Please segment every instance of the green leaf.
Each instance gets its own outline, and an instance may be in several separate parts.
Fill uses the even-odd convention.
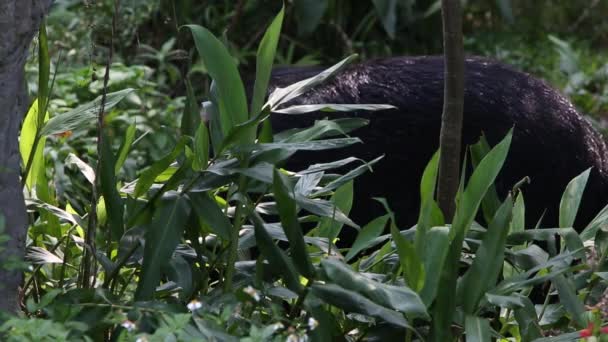
[[[199,104],[194,94],[194,91],[191,84],[190,80],[186,75],[185,79],[186,91],[186,101],[183,112],[182,119],[180,126],[181,135],[194,136],[196,129],[201,123],[200,109]]]
[[[21,157],[25,167],[30,158],[30,154],[34,154],[32,158],[32,164],[26,179],[26,187],[31,190],[35,186],[45,170],[45,159],[43,153],[46,139],[41,137],[35,151],[32,151],[35,140],[40,126],[38,124],[39,117],[38,112],[38,100],[35,100],[26,114],[21,130],[19,141],[19,148]],[[48,120],[48,113],[46,113],[45,120]]]
[[[542,332],[539,325],[538,319],[533,303],[526,297],[521,296],[521,299],[524,305],[523,307],[514,310],[514,316],[518,324],[522,342],[523,341],[533,341],[543,336]]]
[[[111,232],[111,237],[112,241],[118,241],[124,232],[124,207],[123,200],[120,196],[117,189],[117,181],[115,173],[115,168],[116,162],[113,154],[111,150],[111,142],[106,135],[102,140],[101,145],[102,154],[100,157],[100,161],[101,164],[99,177],[102,196],[105,200],[108,224]]]
[[[353,312],[377,318],[393,325],[408,329],[414,331],[414,329],[403,316],[401,313],[387,308],[377,304],[362,295],[333,284],[316,284],[312,285],[312,293],[329,304],[349,312]]]
[[[203,224],[209,227],[212,232],[225,241],[229,241],[233,227],[225,212],[220,207],[216,201],[206,192],[190,192],[188,195],[191,200],[193,208],[199,219]]]
[[[342,119],[328,120],[315,120],[314,125],[303,129],[292,129],[281,132],[274,136],[274,140],[278,142],[302,142],[335,136],[347,136],[347,134],[357,129],[365,126],[369,124],[369,120],[361,118],[340,118]]]
[[[57,217],[66,221],[70,222],[71,224],[78,225],[81,227],[86,227],[86,225],[80,216],[73,214],[69,213],[62,209],[52,205],[43,202],[39,200],[31,199],[27,199],[26,202],[27,207],[33,207],[40,210],[40,209],[45,210]]]
[[[559,215],[559,227],[564,228],[573,226],[579,207],[589,176],[591,169],[588,169],[569,182],[563,194],[560,202]]]
[[[295,198],[297,203],[301,208],[321,217],[331,218],[331,219],[345,224],[354,228],[359,229],[359,226],[351,220],[338,208],[331,202],[329,201],[318,199],[310,199],[306,197],[296,194]]]
[[[488,342],[492,341],[491,336],[491,330],[490,325],[488,320],[477,316],[467,315],[465,318],[465,324],[466,342]]]
[[[488,190],[482,201],[482,209],[484,216],[486,222],[491,222],[496,212],[500,206],[501,202],[499,196],[493,183]],[[482,159],[488,154],[491,149],[484,135],[482,135],[478,143],[475,144],[470,147],[471,159],[474,168],[477,168]]]
[[[331,201],[337,210],[341,211],[344,215],[348,216],[353,204],[353,182],[350,181],[338,188],[331,198]],[[343,226],[343,223],[333,219],[332,217],[323,217],[320,222],[318,228],[318,235],[322,237],[327,237],[329,241],[333,241],[338,237]]]
[[[391,235],[396,246],[398,256],[401,268],[403,269],[406,282],[410,287],[416,291],[420,291],[424,284],[425,274],[425,270],[421,260],[416,251],[413,244],[404,237],[393,222],[391,222]]]
[[[296,115],[314,112],[350,112],[362,110],[367,111],[377,111],[395,109],[395,106],[384,104],[308,104],[306,105],[296,105],[281,109],[273,109],[271,112],[281,114]]]
[[[65,161],[65,165],[68,166],[73,165],[77,167],[91,185],[95,185],[95,179],[96,177],[95,172],[91,166],[90,166],[75,155],[73,153],[69,153]]]
[[[360,138],[339,138],[335,139],[330,139],[304,142],[286,143],[276,143],[254,144],[238,146],[237,151],[242,153],[254,151],[259,151],[257,152],[275,150],[279,149],[289,151],[321,151],[331,149],[343,148],[356,143],[361,143]]]
[[[62,133],[69,131],[75,131],[87,129],[94,127],[99,113],[99,109],[101,104],[102,96],[99,96],[94,100],[86,104],[80,106],[74,109],[51,118],[42,129],[40,135],[45,136]],[[129,94],[134,90],[130,88],[107,94],[104,109],[107,112],[115,106]]]
[[[306,249],[306,245],[304,239],[301,227],[298,220],[296,204],[292,194],[293,190],[292,186],[289,184],[289,180],[275,168],[273,176],[273,191],[282,226],[285,233],[289,240],[292,259],[296,268],[300,274],[311,280],[314,276],[315,272]]]
[[[449,250],[449,227],[432,227],[426,234],[424,243],[425,245],[423,257],[425,274],[424,288],[419,292],[425,304],[429,307],[433,302],[436,296],[440,284],[441,272],[433,271],[443,269]]]
[[[458,298],[463,298],[465,313],[471,315],[477,312],[479,302],[483,297],[486,291],[494,287],[498,279],[504,259],[504,250],[512,214],[513,201],[510,195],[504,202],[496,212],[494,217],[490,224],[471,266],[467,271],[460,282],[459,294]]]
[[[577,295],[575,286],[572,279],[568,279],[563,275],[557,275],[552,281],[558,293],[559,301],[570,315],[573,320],[579,328],[587,327],[587,321],[585,313],[586,311],[585,306],[581,299]]]
[[[125,137],[121,144],[116,160],[115,167],[114,171],[117,175],[125,162],[129,152],[133,145],[136,131],[136,124],[132,124],[126,129]]]
[[[419,254],[424,255],[426,246],[425,239],[426,232],[433,226],[442,226],[444,223],[443,215],[437,204],[434,200],[435,189],[437,180],[439,160],[439,152],[437,151],[426,166],[422,176],[420,187],[420,195],[421,203],[420,212],[416,228],[415,245],[416,250]]]
[[[166,266],[171,259],[171,257],[182,236],[189,213],[190,207],[186,198],[181,196],[171,199],[164,199],[160,204],[151,223],[147,226],[147,230],[145,234],[144,258],[141,273],[135,295],[135,301],[152,300],[156,288],[160,282],[161,276],[161,269]]]
[[[205,124],[201,123],[198,128],[195,135],[194,146],[194,150],[193,169],[196,171],[201,171],[207,169],[208,165],[209,157],[209,133]]]
[[[270,95],[267,103],[271,106],[271,110],[275,110],[282,104],[286,103],[295,98],[303,94],[314,87],[322,83],[339,72],[339,71],[358,56],[355,55],[351,55],[333,66],[312,77],[298,82],[283,88],[277,87]]]
[[[157,177],[170,166],[173,161],[182,153],[185,146],[186,139],[181,138],[174,148],[173,151],[153,164],[142,172],[137,182],[133,196],[137,198],[145,194],[152,185]]]
[[[50,67],[50,58],[48,48],[48,43],[46,25],[46,20],[43,18],[40,24],[38,42],[38,60],[39,64],[38,75],[39,76],[38,83],[38,108],[37,127],[41,127],[47,119],[45,115],[49,99],[49,89]]]
[[[279,39],[284,16],[284,4],[281,9],[267,29],[262,39],[258,48],[256,62],[256,76],[251,105],[251,114],[255,115],[261,111],[266,95],[276,51]]]
[[[321,265],[329,279],[334,283],[344,288],[358,293],[363,295],[379,305],[405,313],[410,318],[419,318],[428,319],[429,317],[424,304],[416,292],[406,286],[394,286],[381,283],[367,278],[351,269],[345,264],[335,259],[326,258],[321,261]]]
[[[255,236],[257,244],[262,254],[268,261],[270,266],[269,268],[273,273],[281,276],[284,280],[288,288],[296,293],[301,293],[303,289],[300,283],[298,275],[294,266],[291,261],[280,248],[275,245],[270,236],[264,227],[264,223],[260,217],[255,213],[251,216],[254,226]]]
[[[349,261],[361,251],[367,248],[373,244],[375,239],[382,234],[391,215],[387,214],[382,216],[378,217],[371,221],[366,225],[362,228],[352,246],[345,257],[345,261]]]
[[[217,86],[217,94],[216,99],[219,105],[221,126],[223,134],[227,134],[234,126],[244,122],[249,118],[245,94],[244,87],[234,60],[224,45],[209,31],[205,28],[197,25],[185,25],[191,30],[195,44],[200,57],[203,61],[209,74]],[[243,142],[253,142],[255,131],[251,130],[245,135],[243,135]]]

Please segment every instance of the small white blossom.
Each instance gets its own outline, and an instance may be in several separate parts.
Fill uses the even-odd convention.
[[[284,325],[280,322],[276,322],[278,323],[273,324],[273,329],[276,330],[274,331],[279,330],[284,328]]]
[[[121,323],[121,326],[126,329],[126,330],[130,332],[134,330],[136,327],[135,323],[129,320],[125,320],[125,321]]]
[[[252,286],[248,285],[247,287],[243,288],[243,292],[244,292],[249,295],[257,302],[259,302],[261,299],[259,292],[254,288]]]
[[[310,330],[314,330],[319,324],[319,322],[315,319],[313,317],[309,317],[307,324],[309,329]]]
[[[202,303],[200,301],[196,300],[192,300],[191,302],[187,304],[187,308],[191,311],[195,311],[201,308],[202,307]]]
[[[298,335],[294,334],[291,334],[287,337],[286,342],[300,342],[300,337]]]

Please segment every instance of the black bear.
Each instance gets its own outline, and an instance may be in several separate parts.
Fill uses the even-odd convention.
[[[607,202],[608,167],[606,146],[600,134],[580,115],[569,101],[541,80],[490,59],[473,57],[466,59],[463,137],[463,146],[477,142],[483,131],[491,145],[496,144],[514,126],[514,134],[508,159],[496,183],[499,194],[503,196],[526,175],[532,182],[522,188],[526,203],[527,226],[533,226],[545,212],[542,227],[553,227],[557,225],[559,203],[562,193],[569,181],[589,167],[593,168],[575,225],[579,229],[584,227]],[[371,197],[386,197],[396,214],[400,228],[407,228],[417,221],[419,202],[419,184],[422,172],[438,145],[443,98],[444,61],[442,57],[398,57],[369,61],[348,67],[330,80],[293,100],[290,104],[352,103],[391,104],[398,109],[379,112],[323,113],[296,116],[272,114],[272,125],[276,132],[291,128],[310,126],[315,119],[327,117],[364,117],[370,120],[369,125],[353,133],[364,141],[345,149],[321,153],[297,153],[289,165],[291,169],[303,168],[312,162],[328,161],[353,155],[368,161],[382,154],[387,154],[374,168],[374,172],[366,174],[355,181],[355,203],[350,215],[356,223],[363,224],[384,211]],[[290,67],[274,70],[271,81],[271,87],[283,87],[321,72],[321,67]]]

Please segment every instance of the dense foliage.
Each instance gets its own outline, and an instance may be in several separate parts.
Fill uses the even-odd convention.
[[[430,160],[420,184],[421,210],[416,227],[397,227],[389,203],[383,202],[387,213],[369,222],[353,222],[348,218],[356,179],[377,161],[350,158],[291,171],[280,167],[294,152],[345,148],[360,141],[347,135],[367,122],[360,119],[326,119],[300,131],[272,132],[267,119],[278,112],[291,112],[286,102],[334,74],[353,59],[349,56],[323,74],[265,96],[272,64],[329,64],[355,52],[365,57],[411,53],[440,53],[441,42],[437,1],[292,1],[282,10],[278,1],[125,1],[116,13],[113,1],[58,1],[40,33],[28,70],[31,94],[35,97],[22,128],[20,144],[23,162],[23,181],[30,217],[26,262],[3,261],[2,267],[23,267],[27,275],[23,290],[23,315],[8,319],[0,328],[10,340],[237,340],[389,340],[394,339],[440,341],[448,338],[567,341],[601,333],[606,308],[606,208],[580,234],[571,229],[589,172],[574,179],[563,194],[558,227],[535,228],[535,222],[525,222],[525,195],[515,187],[511,196],[499,200],[492,184],[508,153],[511,135],[492,148],[483,139],[469,151],[476,167],[459,193],[457,213],[452,225],[447,226],[433,198],[439,155]],[[600,119],[608,107],[608,65],[596,48],[607,42],[604,19],[598,14],[605,4],[564,1],[548,6],[549,1],[469,1],[466,10],[467,51],[494,56],[540,75],[562,87],[581,109]],[[353,246],[336,246],[343,231],[352,234],[358,234]],[[297,112],[347,110],[330,104],[319,107],[297,108]],[[251,102],[246,99],[243,80],[256,79]],[[479,211],[489,223],[486,227],[475,223]],[[112,35],[112,18],[121,28]],[[103,112],[103,125],[94,124]],[[367,111],[387,108],[369,105]],[[106,65],[111,50],[115,59]]]

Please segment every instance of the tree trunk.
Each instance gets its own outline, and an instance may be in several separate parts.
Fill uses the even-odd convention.
[[[460,179],[461,135],[463,117],[464,87],[464,58],[462,28],[462,18],[460,6],[460,0],[442,0],[444,55],[445,66],[444,73],[444,98],[441,131],[440,136],[440,159],[438,189],[438,203],[445,216],[446,222],[451,222],[453,218],[455,209],[455,198],[458,188]]]
[[[19,309],[19,287],[22,281],[22,272],[5,268],[7,261],[23,257],[27,223],[23,194],[19,179],[20,173],[20,157],[18,145],[18,135],[21,121],[28,105],[24,70],[28,49],[34,35],[38,30],[41,20],[50,7],[51,0],[0,0],[0,214],[5,218],[5,230],[2,234],[7,234],[10,239],[0,253],[0,311],[15,312]]]

